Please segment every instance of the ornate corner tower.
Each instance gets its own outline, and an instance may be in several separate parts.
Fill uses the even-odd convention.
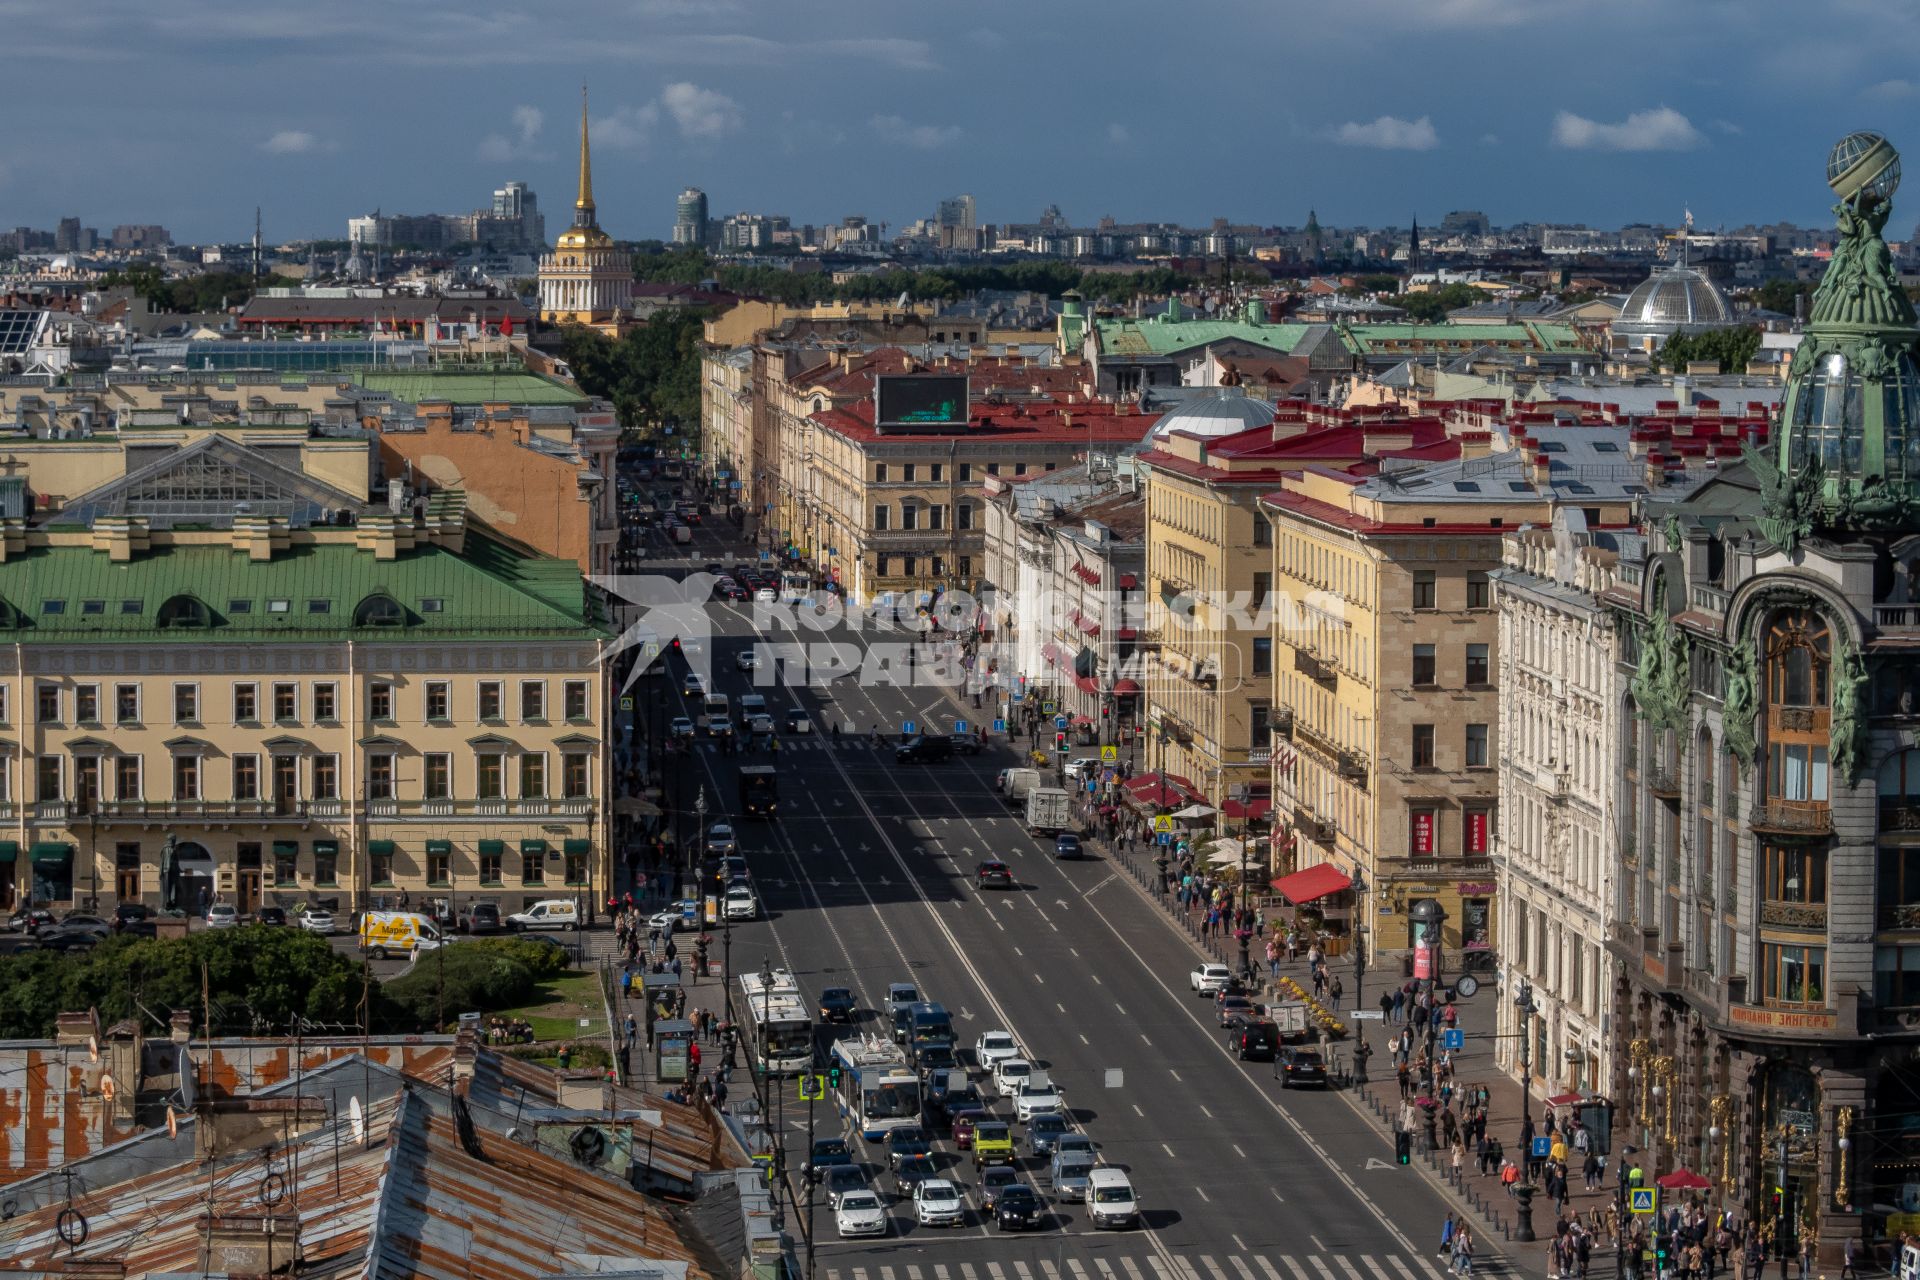
[[[539,270],[540,314],[544,324],[577,324],[616,332],[629,309],[634,278],[631,255],[617,246],[612,237],[599,227],[593,193],[586,91],[583,86],[580,132],[579,181],[572,225],[558,237],[554,251],[543,256]]]

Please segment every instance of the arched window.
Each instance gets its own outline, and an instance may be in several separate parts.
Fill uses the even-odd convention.
[[[212,626],[213,620],[211,611],[203,602],[189,595],[179,595],[170,598],[161,605],[156,616],[157,625],[162,628],[207,628]]]
[[[1796,610],[1777,613],[1770,628],[1767,653],[1769,701],[1773,706],[1826,708],[1828,701],[1828,664],[1831,647],[1830,631],[1818,616],[1806,611]]]
[[[365,597],[355,610],[354,625],[360,627],[402,626],[406,621],[405,612],[393,597],[383,594],[377,594]]]
[[[1861,377],[1850,369],[1845,355],[1835,352],[1821,358],[1814,374],[1803,383],[1794,407],[1792,461],[1799,466],[1816,459],[1829,474],[1859,475],[1861,471],[1862,417]]]
[[[1825,806],[1829,800],[1829,666],[1832,636],[1825,622],[1817,615],[1805,610],[1788,610],[1775,614],[1768,629],[1766,651],[1767,711],[1767,795],[1769,803]]]

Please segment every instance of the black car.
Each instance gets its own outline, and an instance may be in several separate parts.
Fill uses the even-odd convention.
[[[980,888],[995,887],[1010,889],[1016,887],[1015,878],[1011,868],[1004,862],[997,860],[988,860],[978,864],[976,871],[977,883]]]
[[[822,990],[819,997],[818,1006],[821,1022],[851,1023],[856,1007],[856,1002],[851,989],[843,987],[830,987]]]
[[[1303,1048],[1283,1047],[1279,1051],[1276,1073],[1283,1088],[1307,1086],[1327,1088],[1328,1080],[1324,1061],[1316,1050]]]
[[[910,1007],[895,1007],[892,1012],[893,1038],[897,1043],[905,1044],[909,1041],[912,1022],[912,1013]]]
[[[973,734],[956,733],[949,736],[948,740],[953,751],[958,754],[971,755],[981,754],[982,744]]]
[[[948,1071],[960,1066],[951,1045],[939,1043],[921,1045],[913,1050],[913,1063],[917,1070],[924,1076],[930,1073]]]
[[[845,1138],[816,1138],[812,1144],[810,1156],[802,1165],[802,1173],[809,1179],[818,1179],[828,1168],[854,1164],[853,1154]]]
[[[284,909],[277,906],[261,906],[254,913],[254,921],[259,924],[273,926],[286,926],[288,922],[287,914]]]
[[[113,920],[118,927],[136,921],[149,919],[155,914],[152,909],[141,903],[135,902],[123,902],[114,907]]]
[[[896,749],[896,763],[929,763],[943,761],[953,758],[954,750],[951,740],[945,737],[920,735],[913,738]]]
[[[49,909],[33,907],[23,907],[13,913],[6,923],[9,931],[24,932],[30,935],[37,934],[40,930],[56,923],[56,917]]]
[[[1266,1021],[1251,1021],[1242,1025],[1228,1037],[1228,1047],[1236,1053],[1241,1060],[1252,1061],[1273,1061],[1280,1045],[1277,1025]]]
[[[1046,1213],[1038,1194],[1025,1184],[1016,1183],[1000,1189],[995,1199],[994,1213],[996,1225],[1001,1231],[1034,1229],[1042,1225]]]
[[[35,936],[35,941],[41,949],[59,952],[78,950],[90,950],[103,940],[102,936],[84,928],[70,928],[62,923],[42,928]]]
[[[1218,1026],[1225,1027],[1237,1025],[1233,1020],[1237,1018],[1243,1021],[1256,1013],[1256,1007],[1252,1001],[1242,996],[1234,996],[1220,1000],[1216,1005],[1216,1018]]]
[[[459,928],[462,933],[478,935],[501,933],[506,930],[498,906],[492,903],[472,903],[462,909],[459,919]]]
[[[893,1129],[888,1133],[887,1144],[889,1165],[897,1171],[905,1164],[930,1164],[932,1151],[931,1143],[924,1129],[917,1125],[908,1125]]]

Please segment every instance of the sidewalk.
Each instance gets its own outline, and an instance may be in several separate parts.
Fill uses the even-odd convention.
[[[1479,1174],[1471,1146],[1456,1180],[1447,1152],[1421,1153],[1425,1135],[1416,1129],[1414,1163],[1473,1224],[1483,1240],[1494,1246],[1514,1270],[1543,1275],[1550,1273],[1550,1244],[1554,1237],[1555,1205],[1541,1193],[1533,1197],[1534,1244],[1514,1241],[1517,1202],[1503,1191],[1497,1173]],[[1378,996],[1404,983],[1399,964],[1368,972],[1363,984],[1337,959],[1331,967],[1349,987],[1361,987],[1362,1004],[1343,998],[1340,1015],[1356,1033],[1335,1045],[1341,1064],[1351,1064],[1353,1048],[1363,1037],[1371,1050],[1368,1085],[1348,1085],[1347,1100],[1381,1134],[1391,1150],[1393,1122],[1400,1106],[1396,1073],[1385,1043],[1405,1025],[1352,1019],[1355,1009],[1378,1011]],[[1452,1054],[1459,1091],[1483,1085],[1489,1094],[1488,1134],[1513,1155],[1520,1149],[1521,1085],[1494,1064],[1494,1027],[1499,993],[1489,981],[1472,1000],[1458,1000],[1458,1027],[1465,1032],[1465,1048]],[[1171,897],[1157,893],[1157,868],[1148,848],[1123,852],[1097,837],[1091,842],[1131,876],[1142,895],[1154,900],[1187,931],[1197,953],[1236,968],[1240,945],[1231,935],[1201,938],[1195,917],[1180,910]],[[1578,1163],[1570,1169],[1567,1214],[1586,1220],[1597,1206],[1603,1222],[1614,1197],[1612,1164],[1609,1160],[1600,1190],[1586,1191]],[[1610,1271],[1613,1239],[1603,1231],[1594,1237],[1592,1271],[1599,1272],[1603,1256]],[[1304,960],[1281,963],[1281,974],[1310,987],[1309,967]],[[1529,1105],[1536,1133],[1543,1133],[1547,1106],[1537,1090]],[[1256,936],[1250,947],[1255,970],[1265,977],[1264,939]],[[1439,1223],[1409,1223],[1418,1240],[1438,1235]]]

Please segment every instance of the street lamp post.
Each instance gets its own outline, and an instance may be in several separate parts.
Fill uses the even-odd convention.
[[[1623,1145],[1616,1167],[1616,1279],[1623,1280],[1627,1271],[1626,1226],[1629,1215],[1627,1201],[1629,1157],[1637,1153],[1638,1149],[1631,1145]],[[1638,1268],[1637,1263],[1632,1269],[1637,1276]]]
[[[705,853],[706,835],[705,817],[708,809],[704,784],[701,784],[695,802],[696,828],[692,840],[687,843],[687,878],[693,884],[696,900],[704,900],[703,886],[699,878],[699,856]],[[703,903],[700,909],[704,915]]]
[[[1783,1122],[1776,1131],[1776,1146],[1778,1209],[1775,1225],[1775,1237],[1780,1269],[1781,1280],[1787,1280],[1789,1254],[1792,1249],[1791,1211],[1787,1196],[1788,1128]]]
[[[1422,1072],[1422,1092],[1427,1104],[1422,1108],[1425,1113],[1426,1150],[1433,1151],[1437,1144],[1435,1124],[1437,1107],[1433,1099],[1435,1072],[1435,1042],[1439,1019],[1439,993],[1442,968],[1442,929],[1447,916],[1439,902],[1431,898],[1422,898],[1409,910],[1409,917],[1415,928],[1415,979],[1424,983],[1426,1018]]]
[[[1365,969],[1365,941],[1370,929],[1364,922],[1367,917],[1364,906],[1367,887],[1361,874],[1357,870],[1352,883],[1354,898],[1354,917],[1350,927],[1350,938],[1354,953],[1354,990],[1352,1008],[1356,1015],[1364,1010],[1363,984]],[[1368,1084],[1367,1060],[1371,1052],[1366,1045],[1364,1028],[1358,1016],[1353,1019],[1357,1042],[1354,1052],[1355,1082],[1361,1085]]]
[[[1530,1021],[1536,1009],[1530,982],[1522,976],[1514,1001],[1519,1017],[1521,1060],[1522,1133],[1531,1133],[1530,1103],[1531,1032]],[[1536,1240],[1532,1219],[1531,1201],[1536,1189],[1528,1177],[1515,1186],[1517,1226],[1515,1238],[1523,1243]],[[1531,1172],[1532,1160],[1530,1152],[1523,1152],[1524,1167]]]

